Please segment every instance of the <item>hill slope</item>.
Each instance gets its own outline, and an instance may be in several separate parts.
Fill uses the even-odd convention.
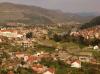
[[[15,22],[19,21],[18,22],[30,23],[39,24],[41,23],[42,24],[58,23],[58,22],[62,23],[62,22],[64,23],[72,21],[79,22],[86,22],[90,20],[90,19],[94,17],[95,16],[88,16],[90,17],[86,16],[84,17],[76,14],[68,13],[63,13],[62,11],[52,10],[45,9],[40,7],[32,6],[23,5],[8,3],[0,3],[0,22],[17,21]]]
[[[83,29],[90,28],[95,26],[99,26],[100,24],[100,16],[98,16],[94,18],[89,22],[84,24],[79,28]]]

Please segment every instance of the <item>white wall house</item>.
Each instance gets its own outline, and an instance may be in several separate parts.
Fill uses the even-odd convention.
[[[77,68],[81,68],[81,63],[76,61],[72,63],[71,66],[72,67]]]
[[[55,74],[51,72],[49,72],[51,71],[47,71],[42,74]]]
[[[0,30],[0,35],[3,36],[7,37],[14,38],[20,37],[20,39],[23,35],[17,33],[17,31],[5,30]]]

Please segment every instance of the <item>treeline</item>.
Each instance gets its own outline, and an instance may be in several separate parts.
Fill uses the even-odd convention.
[[[57,42],[73,42],[79,44],[80,46],[83,45],[83,46],[86,45],[84,46],[90,45],[94,45],[92,46],[96,45],[100,45],[100,39],[95,38],[93,39],[87,39],[82,36],[81,35],[76,37],[72,35],[69,34],[71,33],[66,33],[64,34],[53,34],[49,36],[49,38]]]

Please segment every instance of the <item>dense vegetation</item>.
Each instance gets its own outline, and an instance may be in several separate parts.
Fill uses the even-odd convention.
[[[81,29],[90,28],[91,27],[100,25],[100,16],[96,17],[89,22],[84,24],[80,27]]]

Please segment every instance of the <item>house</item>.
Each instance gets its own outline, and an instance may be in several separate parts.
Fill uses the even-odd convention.
[[[93,58],[93,60],[92,58],[90,63],[95,64],[97,64],[97,60]]]
[[[55,69],[53,68],[49,68],[42,74],[55,74]]]
[[[86,56],[79,56],[79,60],[82,62],[90,62],[91,60],[91,58]]]
[[[37,52],[36,55],[37,56],[41,56],[45,53],[42,51],[41,52]]]
[[[56,52],[58,53],[54,55],[59,58],[61,60],[66,60],[72,56],[64,51],[58,51],[60,52]]]
[[[94,27],[86,29],[81,30],[77,32],[71,32],[70,36],[71,35],[72,37],[72,35],[76,37],[81,36],[88,40],[91,39],[95,39],[93,38],[100,39],[100,26],[95,26],[97,27]]]
[[[48,68],[43,65],[39,64],[34,64],[32,67],[32,70],[38,73],[42,73]]]
[[[7,37],[16,37],[17,35],[17,31],[15,30],[0,30],[0,35]]]
[[[80,52],[76,54],[79,56],[84,56],[92,58],[90,57],[92,57],[92,53],[90,52]]]
[[[35,56],[29,56],[27,62],[30,64],[34,62],[37,62],[41,59],[39,57]]]
[[[33,47],[33,45],[32,41],[24,40],[22,41],[17,41],[17,44],[22,46],[26,48],[29,47]]]
[[[28,55],[25,55],[24,58],[25,63],[29,58]]]
[[[3,36],[10,38],[20,38],[24,35],[18,34],[17,30],[0,30],[0,35]]]
[[[72,62],[71,67],[77,68],[81,68],[81,62],[79,60],[75,60],[77,61]]]
[[[15,55],[17,58],[24,58],[25,54],[20,52],[16,52]]]
[[[99,49],[100,48],[96,45],[92,48],[95,50]]]
[[[13,22],[7,22],[6,25],[9,26],[17,26],[17,23]]]

